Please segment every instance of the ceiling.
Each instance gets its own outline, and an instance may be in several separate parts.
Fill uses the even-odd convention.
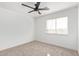
[[[33,12],[29,14],[31,15],[34,17],[37,17],[48,14],[59,11],[65,9],[69,8],[70,7],[76,6],[78,3],[76,2],[41,2],[40,7],[40,8],[47,7],[49,8],[49,10],[39,11],[43,14],[39,15],[37,12]],[[5,8],[13,11],[21,13],[25,13],[28,14],[27,12],[31,11],[32,9],[29,8],[21,5],[21,3],[27,4],[28,5],[34,7],[35,2],[0,2],[0,6],[1,8]]]

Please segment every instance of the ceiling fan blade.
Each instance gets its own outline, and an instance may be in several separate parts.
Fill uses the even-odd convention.
[[[34,11],[34,10],[30,11],[27,13],[30,13]]]
[[[41,14],[39,10],[38,9],[38,13]]]
[[[46,7],[44,8],[40,8],[37,10],[48,10],[50,9]]]
[[[21,4],[21,5],[34,9],[33,7],[23,4]]]

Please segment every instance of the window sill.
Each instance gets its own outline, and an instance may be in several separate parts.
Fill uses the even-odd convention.
[[[44,33],[51,35],[61,35],[68,36],[68,33],[66,34],[55,33],[53,32],[51,33],[47,31]]]

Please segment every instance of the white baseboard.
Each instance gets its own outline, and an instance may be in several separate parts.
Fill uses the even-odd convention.
[[[30,40],[30,41],[18,43],[10,46],[8,47],[0,48],[0,52],[1,51],[11,48],[24,44],[29,43],[35,40]]]

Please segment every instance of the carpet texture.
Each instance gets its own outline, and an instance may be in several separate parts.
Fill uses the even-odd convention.
[[[18,46],[11,48],[1,51],[0,52],[0,56],[77,56],[77,51],[72,51],[74,50],[67,49],[53,45],[51,45],[37,41],[33,41],[33,42],[28,43]]]

